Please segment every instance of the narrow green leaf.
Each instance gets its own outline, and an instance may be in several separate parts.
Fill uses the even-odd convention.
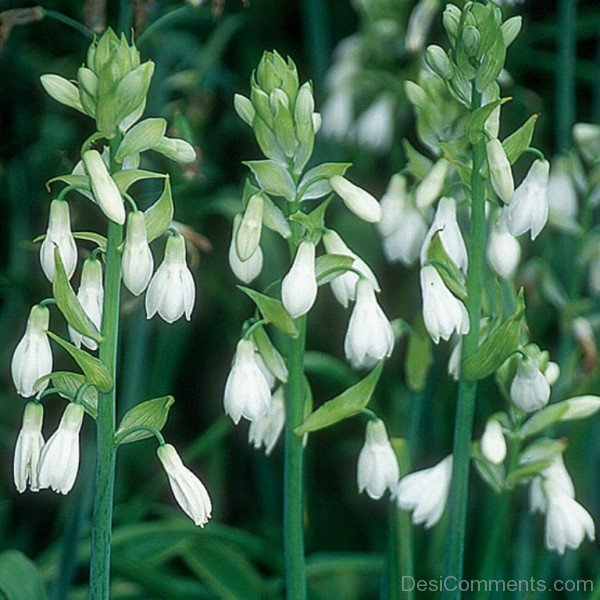
[[[114,173],[113,178],[120,192],[124,193],[135,183],[143,180],[161,178],[168,178],[167,174],[153,172],[140,169],[124,169],[126,170],[121,170]]]
[[[282,197],[291,202],[295,200],[296,194],[296,189],[291,176],[287,170],[279,163],[272,160],[261,160],[259,161],[245,161],[244,164],[250,168],[255,176],[258,183],[262,190],[269,194]]]
[[[468,138],[471,143],[475,143],[483,136],[484,126],[486,122],[493,112],[503,103],[509,100],[508,98],[502,100],[498,99],[487,104],[477,109],[469,116],[466,128]]]
[[[263,326],[255,329],[252,335],[254,343],[270,372],[282,383],[286,383],[288,378],[288,370],[284,359],[272,342]]]
[[[238,288],[251,298],[255,303],[267,323],[271,323],[281,331],[286,334],[294,338],[298,336],[298,331],[292,318],[286,310],[281,302],[275,298],[268,296],[250,288],[243,286],[238,286]]]
[[[289,220],[299,223],[310,233],[320,232],[324,229],[325,213],[333,197],[331,196],[323,201],[313,210],[309,213],[306,213],[300,210],[290,215]]]
[[[73,237],[80,240],[89,241],[94,243],[98,245],[102,250],[106,251],[107,241],[105,237],[100,234],[93,232],[73,232]],[[38,243],[42,241],[47,237],[45,233],[37,236],[31,241],[34,243]]]
[[[428,158],[419,152],[412,146],[408,140],[404,139],[402,143],[406,159],[408,171],[421,181],[431,170],[433,166],[433,162]]]
[[[162,118],[148,118],[138,123],[126,132],[116,152],[115,159],[120,162],[129,155],[139,153],[150,149],[159,143],[165,133],[167,124],[166,120]]]
[[[267,194],[261,192],[261,196],[263,199],[263,224],[268,228],[282,236],[285,240],[291,238],[291,229],[288,221],[285,215]]]
[[[300,181],[298,192],[299,197],[303,200],[316,199],[333,192],[329,180],[335,175],[343,176],[347,170],[351,165],[351,163],[324,163],[307,171]]]
[[[508,474],[505,481],[505,485],[508,489],[512,489],[516,485],[520,483],[526,483],[538,475],[552,464],[553,460],[551,459],[536,461],[525,463],[517,467]]]
[[[100,342],[102,338],[97,328],[85,312],[70,284],[61,257],[59,248],[55,246],[54,251],[55,274],[53,285],[53,295],[60,311],[71,326],[81,334],[86,337],[94,340]]]
[[[118,428],[115,434],[115,444],[120,444],[133,442],[153,436],[151,432],[144,430],[135,431],[129,434],[127,432],[133,428],[140,426],[148,426],[160,431],[166,424],[170,408],[174,402],[174,397],[169,395],[142,402],[132,408],[124,415]]]
[[[317,257],[315,264],[315,271],[318,284],[321,285],[328,283],[352,267],[355,259],[351,256],[338,254],[327,254]]]
[[[161,236],[170,226],[173,218],[174,210],[170,180],[168,175],[165,180],[163,191],[157,201],[144,212],[148,241],[149,243]]]
[[[82,189],[87,191],[91,190],[89,179],[86,175],[72,174],[68,174],[55,177],[51,179],[46,182],[46,187],[48,191],[52,183],[58,182],[62,182],[74,187],[78,189]]]
[[[51,332],[47,332],[49,336],[64,349],[68,352],[82,370],[88,382],[95,386],[99,391],[105,393],[110,391],[114,384],[111,375],[103,364],[96,358],[82,349],[79,349],[70,343]]]
[[[379,363],[367,376],[331,400],[327,401],[318,408],[294,431],[296,435],[301,435],[328,427],[342,420],[360,413],[368,404],[373,394],[383,367],[383,363]]]
[[[539,115],[532,115],[523,125],[504,140],[502,144],[510,164],[514,164],[526,149],[530,146],[533,135],[535,125]]]
[[[46,600],[48,597],[42,581],[41,575],[35,563],[21,552],[14,550],[8,550],[0,553],[0,595],[3,599],[10,600]]]
[[[482,455],[479,442],[474,442],[472,446],[472,456],[475,468],[481,477],[497,494],[502,492],[504,488],[505,473],[505,469],[502,464],[496,465],[489,462]]]
[[[462,301],[466,300],[467,292],[464,277],[454,262],[448,255],[442,243],[439,230],[433,236],[427,251],[428,263],[434,266],[450,291]]]
[[[433,355],[431,339],[425,328],[421,317],[412,325],[409,333],[408,346],[405,361],[405,372],[408,387],[414,391],[421,391],[425,387],[429,370],[433,361]]]

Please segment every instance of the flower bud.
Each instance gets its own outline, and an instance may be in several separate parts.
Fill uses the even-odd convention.
[[[194,162],[197,156],[194,147],[185,140],[176,138],[171,138],[163,136],[159,142],[153,148],[153,150],[162,154],[172,160],[182,164],[189,164]]]
[[[438,45],[429,45],[426,51],[425,60],[432,71],[447,81],[452,78],[454,73],[454,66],[443,49]]]
[[[195,284],[191,273],[186,263],[186,255],[185,240],[180,234],[174,234],[169,237],[166,244],[165,255],[163,261],[151,279],[145,299],[147,318],[152,318],[157,312],[167,323],[172,323],[185,314],[186,319],[190,321],[195,299]]]
[[[434,203],[439,197],[443,188],[445,178],[449,168],[449,163],[445,158],[440,158],[433,166],[424,178],[418,185],[415,192],[415,201],[416,205],[419,209],[423,209]]]
[[[489,169],[491,183],[495,192],[502,201],[507,205],[511,202],[514,189],[514,181],[510,164],[501,142],[496,137],[486,143],[486,152]]]
[[[506,443],[503,432],[502,427],[497,419],[491,418],[487,423],[481,441],[481,452],[486,459],[493,464],[498,465],[502,463],[506,457],[507,449]]]
[[[521,248],[518,240],[509,233],[505,219],[501,219],[492,224],[490,231],[486,252],[487,261],[494,272],[499,276],[506,279],[513,278],[518,267],[521,255]]]
[[[264,446],[266,455],[269,456],[274,448],[283,430],[285,422],[284,387],[280,386],[272,396],[268,411],[260,418],[251,422],[248,433],[248,441],[256,449]]]
[[[522,25],[522,16],[515,16],[508,19],[502,24],[501,29],[502,34],[504,43],[507,48],[511,43],[515,40],[519,33],[521,29]]]
[[[254,280],[261,272],[263,264],[263,252],[259,245],[247,261],[242,261],[239,257],[236,248],[236,238],[242,218],[243,217],[239,214],[234,217],[232,238],[230,244],[228,257],[230,266],[235,276],[242,281],[247,284]]]
[[[587,395],[571,398],[565,401],[565,405],[567,406],[567,410],[561,415],[560,420],[565,421],[587,418],[597,413],[600,409],[600,396]]]
[[[112,178],[99,152],[95,150],[89,150],[83,153],[82,157],[85,169],[90,179],[91,188],[97,203],[104,214],[112,221],[121,225],[125,223],[125,208],[121,194],[116,184]]]
[[[256,251],[259,245],[262,229],[264,202],[261,194],[255,194],[249,200],[239,226],[235,239],[235,244],[237,255],[241,261],[247,261]]]
[[[81,103],[79,90],[76,85],[64,78],[53,74],[45,74],[40,77],[42,85],[47,93],[55,100],[62,104],[75,109],[82,113],[86,112]]]
[[[101,262],[95,258],[88,258],[84,263],[81,278],[81,283],[77,295],[77,297],[84,311],[99,331],[101,330],[104,293],[102,266]],[[76,329],[69,325],[68,329],[70,337],[74,344],[79,348],[82,344],[91,350],[96,350],[98,346],[96,341],[81,335]]]
[[[597,163],[600,159],[600,125],[588,123],[576,123],[573,128],[573,134],[574,140],[579,150],[586,161],[591,164]]]
[[[518,363],[517,370],[510,387],[510,396],[512,401],[525,412],[532,412],[541,409],[548,403],[550,396],[550,385],[540,370],[536,361],[530,358],[521,358]]]
[[[476,27],[470,25],[466,25],[462,30],[462,42],[464,46],[466,52],[468,56],[474,57],[478,52],[480,47],[481,41],[481,35],[479,31]]]
[[[294,110],[294,120],[297,128],[312,127],[312,120],[315,106],[311,82],[306,82],[300,87]]]
[[[407,26],[405,40],[405,45],[407,52],[415,53],[420,51],[425,43],[434,18],[438,9],[438,0],[419,0],[411,12]]]
[[[458,34],[461,17],[461,11],[459,7],[453,4],[446,4],[442,18],[443,25],[447,33],[450,38],[456,38]]]
[[[134,211],[128,215],[122,262],[122,272],[123,282],[126,287],[133,295],[138,296],[147,288],[153,274],[154,262],[152,253],[148,242],[146,225],[144,215],[141,211]]]
[[[40,249],[40,261],[44,273],[51,283],[54,279],[54,248],[58,247],[61,258],[68,278],[71,278],[75,270],[77,263],[77,247],[71,229],[68,203],[63,200],[53,200],[50,206],[49,223],[44,240],[42,242]]]
[[[316,299],[318,289],[315,272],[315,247],[314,243],[307,241],[302,241],[299,246],[291,268],[283,279],[281,292],[283,305],[292,317],[296,318],[307,313],[313,305]]]
[[[49,311],[47,307],[35,304],[30,311],[25,334],[15,349],[12,360],[11,369],[13,381],[18,394],[27,398],[44,391],[49,384],[46,380],[37,390],[35,384],[38,379],[52,372],[53,358],[47,332],[49,324]]]
[[[387,94],[381,94],[360,116],[356,122],[355,131],[356,140],[359,144],[376,151],[382,151],[388,148],[391,144],[394,130],[395,114],[395,105],[393,97]]]
[[[549,210],[554,216],[561,220],[565,219],[574,220],[577,218],[578,210],[578,203],[576,187],[570,172],[569,158],[564,157],[558,157],[553,162],[548,180],[547,193],[547,198]]]
[[[341,176],[335,176],[330,179],[330,183],[333,189],[341,198],[348,209],[364,221],[372,223],[378,223],[381,219],[381,207],[377,200],[370,194]]]
[[[29,484],[31,491],[39,491],[38,472],[38,465],[41,451],[44,444],[44,439],[41,432],[44,412],[42,404],[28,401],[23,416],[22,428],[19,432],[15,448],[13,473],[15,486],[19,493],[23,493]]]

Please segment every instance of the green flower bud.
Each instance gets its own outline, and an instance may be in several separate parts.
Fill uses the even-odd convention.
[[[82,113],[86,113],[82,105],[78,88],[72,83],[66,79],[57,75],[51,74],[41,75],[40,81],[45,90],[53,99]]]
[[[463,28],[461,36],[462,42],[464,46],[466,52],[470,57],[476,56],[479,50],[481,41],[481,35],[478,29],[473,26],[468,25]]]
[[[521,29],[522,25],[522,16],[514,16],[501,25],[501,29],[503,37],[504,44],[508,47],[514,40],[518,35]]]
[[[95,150],[85,151],[82,157],[85,169],[90,179],[91,188],[97,203],[103,212],[110,220],[122,225],[125,223],[125,208],[121,194],[115,182],[112,178],[100,154]]]
[[[174,138],[169,138],[164,136],[152,149],[162,154],[168,158],[177,162],[184,164],[193,163],[196,159],[196,152],[193,146],[185,140]]]
[[[444,10],[442,19],[444,27],[448,35],[451,39],[455,39],[458,35],[459,27],[462,14],[460,8],[453,4],[447,4]]]
[[[499,198],[506,204],[510,204],[514,191],[514,181],[509,161],[501,142],[497,139],[492,139],[486,143],[486,152],[492,186]]]
[[[249,200],[238,229],[235,238],[236,253],[241,261],[245,261],[249,260],[257,249],[259,245],[262,228],[263,210],[263,197],[259,194],[255,194]]]
[[[256,111],[251,101],[251,100],[240,94],[234,94],[234,107],[239,117],[250,126],[252,125]]]
[[[425,60],[434,73],[447,80],[451,79],[454,73],[454,68],[452,63],[443,49],[437,45],[429,45],[426,51]]]
[[[294,110],[294,118],[297,128],[308,127],[312,125],[313,116],[315,104],[312,90],[312,86],[310,82],[306,82],[301,87],[299,91]]]

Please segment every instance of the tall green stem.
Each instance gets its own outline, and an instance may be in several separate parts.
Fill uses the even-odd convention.
[[[477,382],[460,379],[454,437],[452,484],[450,492],[448,532],[445,561],[445,577],[455,577],[457,582],[462,578],[463,570],[471,441],[477,386]],[[462,364],[477,351],[478,346],[481,312],[486,229],[485,210],[485,184],[481,172],[485,159],[485,142],[483,138],[473,146],[472,156],[473,162],[471,181],[472,200],[471,211],[471,234],[468,248],[469,264],[467,276],[467,287],[468,297],[466,303],[470,326],[469,332],[463,339],[461,359]],[[476,110],[481,104],[481,96],[473,85],[471,111]],[[460,598],[462,592],[445,590],[442,598]]]
[[[557,144],[559,153],[567,153],[571,147],[571,133],[575,120],[575,104],[576,100],[575,87],[576,55],[576,0],[559,0],[558,13],[558,21],[560,25],[557,29],[557,42],[558,62],[556,72],[556,109],[555,113]]]
[[[123,227],[110,221],[108,228],[105,280],[105,291],[103,309],[103,318],[101,331],[103,340],[99,347],[99,359],[105,365],[112,377],[114,384],[111,392],[99,394],[97,425],[97,460],[95,480],[95,496],[92,529],[92,543],[89,597],[94,600],[104,600],[109,599],[111,542],[116,450],[114,442],[116,406],[116,371],[118,342],[121,277],[121,256],[119,250],[123,235]],[[115,156],[117,141],[111,144],[111,155]],[[111,163],[111,170],[115,171],[116,165]]]

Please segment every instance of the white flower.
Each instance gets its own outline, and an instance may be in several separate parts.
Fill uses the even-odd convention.
[[[489,235],[486,253],[487,261],[494,272],[499,276],[506,279],[513,278],[520,261],[521,255],[521,248],[518,240],[509,233],[505,219],[501,219],[492,224]]]
[[[392,326],[377,302],[373,287],[369,280],[362,278],[358,281],[356,288],[356,303],[351,315],[344,343],[345,356],[354,368],[363,368],[372,366],[378,362],[391,355],[394,344],[394,336]]]
[[[49,438],[42,450],[39,463],[38,473],[40,490],[50,487],[57,493],[66,494],[72,489],[77,476],[79,465],[79,435],[85,411],[81,405],[69,403],[54,434]]]
[[[283,304],[286,309],[293,319],[305,314],[310,310],[316,299],[318,289],[315,271],[315,244],[309,241],[302,241],[299,245],[292,265],[290,269],[283,279],[281,291]]]
[[[235,235],[235,247],[238,257],[242,261],[248,261],[255,253],[258,249],[261,235],[264,203],[262,196],[259,194],[255,194],[249,200]]]
[[[342,140],[346,138],[350,130],[353,116],[353,106],[351,90],[346,88],[342,88],[336,90],[331,93],[322,108],[323,124],[323,134],[336,140]]]
[[[112,221],[121,225],[125,223],[125,208],[122,196],[115,182],[111,176],[102,157],[98,151],[94,150],[89,150],[83,153],[82,158],[86,172],[90,180],[90,185],[95,199],[102,212]]]
[[[256,450],[264,445],[266,456],[270,455],[276,444],[282,432],[285,422],[284,387],[280,386],[272,395],[270,405],[268,411],[260,418],[251,422],[249,427],[248,436],[248,442],[253,445]]]
[[[361,114],[356,123],[355,134],[357,141],[361,144],[373,150],[377,150],[381,151],[389,148],[392,140],[394,129],[394,100],[389,96],[384,94],[378,98]]]
[[[152,277],[154,266],[154,259],[148,242],[146,226],[144,215],[141,211],[135,211],[130,213],[128,217],[122,261],[122,276],[124,285],[135,297],[145,291]]]
[[[195,299],[195,284],[191,273],[186,263],[186,257],[185,240],[180,234],[173,234],[167,240],[164,259],[152,278],[149,285],[145,300],[146,306],[147,318],[152,318],[157,312],[167,323],[172,323],[185,314],[186,319],[190,321]]]
[[[102,266],[100,261],[94,258],[88,258],[84,263],[82,270],[81,283],[77,295],[77,297],[84,311],[99,331],[101,330],[104,293],[103,282]],[[76,329],[69,325],[68,329],[70,337],[74,344],[79,348],[82,344],[91,350],[97,349],[97,344],[94,340],[81,335]]]
[[[31,491],[39,491],[38,474],[38,464],[42,448],[44,444],[44,439],[41,432],[44,412],[43,406],[39,403],[29,402],[25,408],[22,425],[15,445],[13,474],[15,486],[19,493],[23,493],[29,484]]]
[[[418,471],[405,476],[399,481],[394,494],[398,508],[413,511],[412,520],[415,525],[423,523],[428,529],[438,522],[444,511],[448,497],[452,473],[452,455],[449,455],[436,465],[428,469]]]
[[[369,280],[371,284],[376,291],[380,290],[379,285],[372,271],[364,261],[349,249],[338,233],[332,230],[326,230],[322,238],[327,253],[348,256],[354,259],[352,267],[360,272],[362,276]],[[356,286],[360,276],[353,272],[346,272],[337,276],[331,280],[331,288],[336,298],[342,306],[347,307],[350,301],[354,300],[356,296]]]
[[[238,343],[230,372],[226,383],[224,395],[224,404],[225,412],[231,417],[235,424],[239,423],[241,416],[253,422],[262,417],[269,409],[271,398],[270,386],[256,359],[253,342],[242,338]]]
[[[12,360],[11,369],[13,381],[18,394],[26,398],[38,393],[38,396],[49,385],[47,380],[37,390],[34,385],[38,379],[52,372],[53,358],[47,332],[49,324],[49,309],[43,306],[37,305],[32,307],[28,320],[25,334],[15,349]]]
[[[532,480],[529,493],[531,511],[543,513],[547,512],[547,499],[546,490],[544,486],[544,482],[552,482],[553,489],[557,489],[573,498],[575,497],[575,489],[571,478],[564,464],[562,455],[558,454],[553,460],[549,467],[543,470],[540,475]],[[540,458],[533,452],[529,457],[526,452],[521,458],[520,463],[534,462]]]
[[[517,368],[516,374],[512,381],[510,388],[510,396],[512,401],[525,412],[532,412],[540,409],[548,403],[550,396],[550,386],[547,379],[540,370],[536,362],[533,359],[527,358],[519,361]]]
[[[576,123],[573,128],[573,137],[583,157],[591,164],[600,161],[600,125],[587,123]]]
[[[440,158],[433,166],[423,179],[418,185],[415,191],[415,201],[416,205],[419,209],[423,209],[432,204],[439,198],[443,188],[445,178],[449,170],[450,164],[446,159]]]
[[[244,261],[240,259],[236,249],[236,236],[242,218],[239,214],[234,217],[232,237],[228,257],[230,266],[235,276],[245,283],[249,283],[255,279],[261,272],[263,264],[263,253],[259,244],[256,249],[249,259]]]
[[[397,459],[388,437],[384,422],[378,419],[369,421],[366,428],[365,442],[359,454],[357,470],[357,479],[359,494],[366,490],[368,497],[376,500],[381,498],[388,488],[391,492],[399,479],[399,469]]]
[[[378,201],[368,192],[352,183],[343,177],[339,176],[335,176],[330,179],[330,183],[333,189],[341,198],[348,209],[364,221],[372,223],[378,223],[381,219],[381,207]]]
[[[449,257],[459,269],[466,273],[468,265],[468,256],[464,240],[457,221],[456,212],[456,200],[451,197],[444,197],[439,202],[434,219],[425,237],[421,251],[421,263],[426,263],[429,246],[435,234],[437,233],[444,248]]]
[[[502,144],[496,137],[486,143],[486,153],[488,164],[491,184],[495,192],[502,201],[506,204],[512,203],[511,202],[514,191],[514,180],[510,164]]]
[[[157,455],[165,470],[172,490],[176,500],[184,512],[191,518],[195,525],[202,527],[211,519],[212,504],[208,493],[205,487],[199,479],[184,465],[175,448],[169,444],[161,444],[157,450]]]
[[[547,194],[547,199],[550,212],[557,217],[572,220],[577,219],[578,209],[578,202],[575,184],[570,173],[569,160],[567,157],[557,157],[553,162],[548,181]]]
[[[426,328],[435,343],[439,343],[440,338],[447,341],[455,330],[460,336],[468,333],[470,326],[467,310],[462,302],[454,296],[446,286],[435,267],[429,265],[421,268],[420,278],[423,301],[423,317]]]
[[[547,196],[549,165],[548,161],[535,160],[522,183],[514,192],[511,202],[504,210],[509,233],[517,237],[529,230],[533,241],[542,230],[547,222],[549,210]]]
[[[419,0],[410,14],[405,37],[405,47],[407,52],[416,53],[422,49],[425,43],[434,18],[439,8],[438,0]]]
[[[549,361],[544,372],[544,375],[550,386],[554,385],[558,381],[560,374],[560,369],[559,365],[555,362]]]
[[[386,191],[381,200],[380,204],[382,212],[382,218],[376,226],[378,231],[382,237],[386,237],[392,234],[401,226],[404,208],[407,200],[406,179],[404,175],[396,174],[391,178]]]
[[[71,231],[70,219],[68,203],[62,200],[53,200],[50,205],[49,222],[45,237],[40,248],[40,261],[44,273],[51,283],[54,279],[54,266],[55,262],[54,255],[54,248],[58,247],[61,258],[68,278],[71,278],[75,270],[77,263],[77,249],[75,241]]]
[[[507,449],[506,443],[501,425],[497,419],[490,419],[487,423],[481,441],[481,451],[484,457],[491,463],[497,465],[502,463],[506,457]]]

